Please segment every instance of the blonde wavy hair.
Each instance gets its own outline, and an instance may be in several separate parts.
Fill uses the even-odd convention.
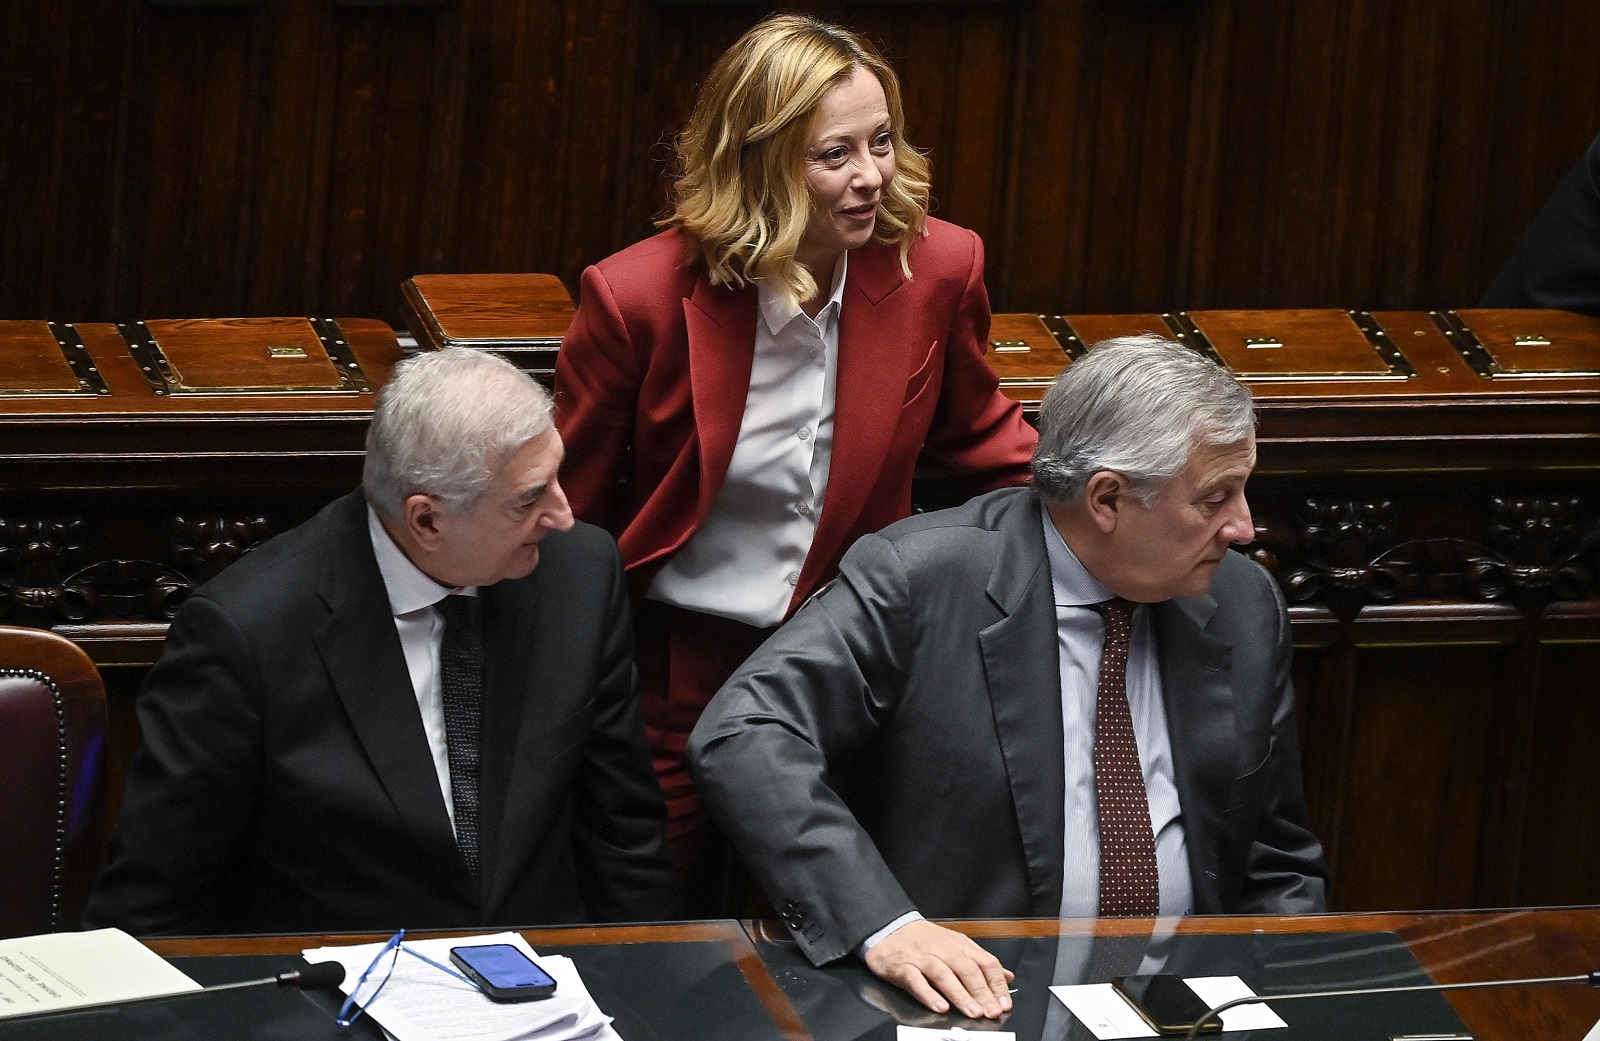
[[[819,291],[815,279],[796,259],[813,205],[803,172],[818,105],[829,89],[848,80],[858,66],[876,76],[886,95],[897,172],[882,188],[873,241],[899,245],[902,270],[911,277],[908,255],[914,237],[926,229],[931,173],[927,159],[905,140],[901,93],[896,75],[871,44],[854,32],[807,16],[778,14],[754,26],[717,60],[703,84],[692,117],[676,143],[677,160],[671,212],[659,224],[684,228],[715,285],[762,282],[803,302]]]

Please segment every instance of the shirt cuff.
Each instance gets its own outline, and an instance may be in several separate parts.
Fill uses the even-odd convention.
[[[870,949],[889,935],[909,923],[924,919],[918,911],[913,910],[896,918],[866,938],[856,949],[856,954],[860,957],[864,958]]]

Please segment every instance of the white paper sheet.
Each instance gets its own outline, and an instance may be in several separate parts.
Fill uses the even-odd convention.
[[[1117,1039],[1155,1037],[1159,1036],[1108,983],[1067,986],[1052,986],[1049,990],[1101,1041],[1113,1041]]]
[[[115,928],[82,932],[67,932],[0,940],[0,1018],[43,1010],[197,990],[201,986],[131,936]]]
[[[1049,988],[1100,1041],[1159,1036],[1109,983],[1074,986],[1054,986]],[[1254,992],[1238,976],[1193,977],[1184,981],[1209,1008],[1237,998],[1253,996]],[[1287,1024],[1264,1004],[1252,1004],[1225,1011],[1221,1017],[1225,1031],[1285,1028]]]
[[[1235,999],[1254,996],[1254,992],[1237,976],[1185,978],[1185,983],[1211,1008]],[[1224,1011],[1221,1015],[1224,1031],[1285,1028],[1287,1024],[1264,1003],[1254,1003]]]
[[[539,958],[518,933],[510,932],[495,935],[406,941],[404,946],[448,966],[450,947],[500,943],[511,944],[536,960],[557,982],[557,993],[549,999],[514,1003],[495,1003],[473,987],[404,952],[399,955],[394,972],[367,1012],[397,1041],[622,1041],[609,1025],[611,1020],[597,1009],[571,960],[560,956]],[[302,952],[308,962],[337,961],[345,966],[346,977],[341,989],[348,995],[383,943],[317,948]]]
[[[1600,1020],[1595,1025],[1581,1041],[1600,1041]]]

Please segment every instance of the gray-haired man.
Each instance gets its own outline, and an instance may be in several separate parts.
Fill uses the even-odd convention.
[[[637,715],[627,605],[616,548],[605,532],[574,522],[556,477],[563,451],[544,389],[502,359],[452,348],[403,362],[380,395],[368,438],[364,486],[241,559],[184,603],[137,703],[144,742],[131,767],[110,864],[95,885],[85,921],[139,933],[303,932],[651,919],[671,913],[673,888],[663,840],[664,810]]]
[[[1291,647],[1285,604],[1266,571],[1228,547],[1254,538],[1244,487],[1256,460],[1250,393],[1220,367],[1158,336],[1105,341],[1061,376],[1043,399],[1033,488],[993,492],[956,509],[915,517],[861,540],[844,559],[839,580],[794,617],[718,692],[693,733],[689,756],[708,804],[761,881],[805,954],[818,964],[852,953],[936,1010],[995,1017],[1012,1007],[1000,961],[964,937],[920,918],[1309,913],[1324,909],[1326,870],[1320,845],[1306,827],[1289,671]]]

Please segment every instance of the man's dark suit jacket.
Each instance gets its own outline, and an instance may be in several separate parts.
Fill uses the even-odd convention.
[[[750,865],[809,958],[817,964],[842,956],[883,925],[913,908],[932,918],[1053,917],[1059,913],[1063,864],[1064,760],[1055,609],[1037,494],[1010,489],[984,495],[959,508],[912,518],[859,541],[843,561],[840,578],[771,638],[719,692],[693,732],[689,756],[708,805]],[[1306,826],[1290,675],[1290,636],[1284,603],[1263,568],[1232,552],[1219,567],[1209,596],[1156,605],[1155,632],[1197,913],[1290,914],[1324,909],[1326,870],[1320,845]]]
[[[241,559],[185,602],[137,703],[144,743],[132,763],[109,866],[96,883],[84,921],[141,934],[364,930],[656,919],[671,914],[672,882],[663,842],[664,811],[637,716],[626,593],[614,544],[602,531],[583,524],[543,539],[539,566],[527,577],[482,588],[485,662],[480,877],[474,884],[456,845],[369,534],[364,497],[356,491]]]

